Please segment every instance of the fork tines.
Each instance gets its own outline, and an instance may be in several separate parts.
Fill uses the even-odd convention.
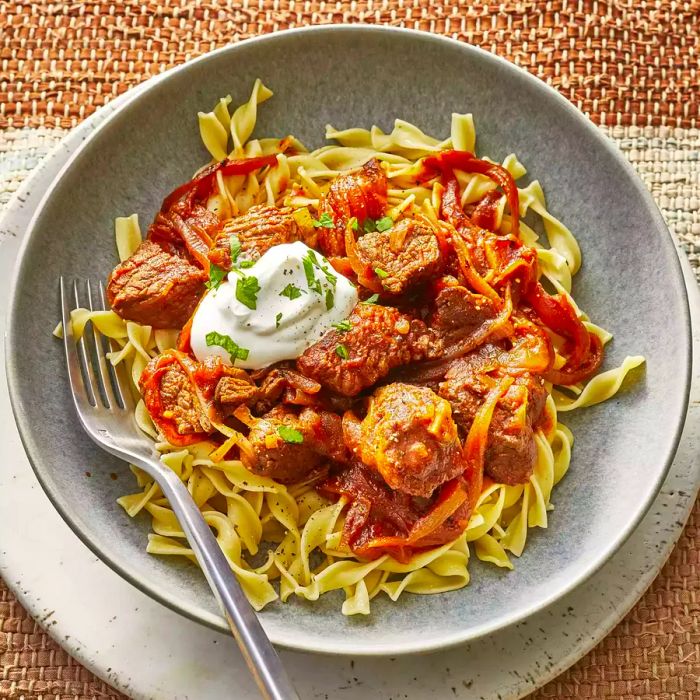
[[[61,276],[60,281],[64,342],[69,378],[75,403],[79,413],[86,410],[100,410],[123,411],[133,407],[133,400],[129,385],[129,379],[123,366],[113,367],[107,356],[108,352],[119,349],[113,341],[103,335],[92,321],[88,321],[81,338],[76,341],[71,322],[71,311],[80,308],[90,311],[104,311],[106,307],[103,283],[92,283],[87,279],[78,279],[68,280]]]

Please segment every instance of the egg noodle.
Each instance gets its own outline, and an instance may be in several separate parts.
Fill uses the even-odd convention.
[[[545,409],[548,418],[536,434],[537,461],[528,482],[515,486],[486,482],[465,531],[453,542],[415,555],[405,565],[387,555],[363,562],[341,545],[345,499],[333,503],[320,496],[310,482],[287,486],[252,473],[237,459],[223,459],[237,440],[231,428],[222,447],[207,440],[182,449],[163,441],[140,399],[135,418],[141,430],[151,438],[162,462],[175,472],[190,491],[254,608],[260,610],[278,598],[286,602],[292,595],[312,601],[328,591],[344,591],[343,615],[369,614],[371,599],[384,593],[395,602],[403,592],[433,594],[465,587],[469,582],[468,563],[472,550],[480,560],[512,570],[512,556],[521,556],[531,527],[547,528],[553,489],[569,468],[573,438],[571,431],[558,421],[557,414],[603,402],[615,394],[629,371],[643,363],[643,357],[627,357],[621,366],[594,376],[587,384],[550,390]],[[333,178],[374,158],[386,163],[392,220],[416,209],[434,221],[439,204],[438,187],[417,186],[410,176],[419,158],[448,149],[475,151],[475,130],[472,114],[452,114],[450,136],[442,141],[427,135],[414,125],[398,119],[391,133],[355,128],[340,130],[326,126],[326,137],[336,142],[310,152],[292,136],[283,140],[294,147],[289,155],[277,154],[278,166],[245,175],[216,175],[216,186],[206,205],[223,219],[238,215],[256,204],[282,205],[314,211]],[[211,112],[199,114],[200,135],[214,161],[279,153],[281,138],[252,139],[259,105],[273,95],[258,79],[249,100],[230,113],[231,96],[220,99]],[[573,276],[581,266],[581,251],[571,231],[547,211],[541,184],[536,181],[519,190],[520,217],[532,212],[540,219],[550,247],[542,247],[535,230],[521,222],[522,241],[536,249],[540,271],[560,293],[569,296]],[[157,330],[122,319],[113,312],[78,309],[71,314],[74,331],[79,338],[88,320],[116,344],[110,361],[127,365],[137,395],[140,374],[151,358],[176,345],[178,330]],[[184,556],[197,563],[174,514],[158,485],[140,469],[131,466],[140,490],[120,498],[118,502],[131,518],[147,511],[152,521],[146,550],[153,554]],[[136,250],[142,239],[136,215],[115,220],[118,255],[122,262]],[[484,175],[457,173],[464,205],[478,201],[497,185]],[[502,164],[517,181],[527,172],[515,155],[509,155]],[[589,331],[606,344],[613,336],[593,323],[574,305]],[[511,229],[503,198],[498,217],[500,233]],[[561,366],[565,360],[557,353],[554,366]]]

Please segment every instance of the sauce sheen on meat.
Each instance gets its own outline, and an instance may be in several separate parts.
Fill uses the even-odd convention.
[[[107,286],[107,299],[111,307],[122,317],[155,328],[169,329],[182,327],[188,321],[204,291],[208,275],[186,259],[169,252],[154,242],[146,239],[132,256],[117,266],[110,276]]]
[[[382,287],[389,293],[399,295],[418,284],[431,279],[438,273],[442,263],[438,240],[433,232],[420,223],[410,219],[403,219],[393,225],[390,230],[369,232],[359,237],[357,245],[359,261],[376,273],[378,269]]]
[[[346,396],[354,396],[384,377],[397,366],[431,358],[439,353],[440,342],[437,336],[418,319],[412,318],[391,307],[359,303],[348,318],[348,331],[331,330],[320,341],[306,350],[297,361],[297,367],[302,374],[315,380],[330,391]]]
[[[465,467],[461,444],[449,403],[427,388],[398,383],[393,383],[377,390],[373,396],[366,417],[357,427],[352,416],[345,416],[346,439],[356,455],[365,465],[375,468],[392,488],[412,495],[429,498],[437,487],[462,473]]]

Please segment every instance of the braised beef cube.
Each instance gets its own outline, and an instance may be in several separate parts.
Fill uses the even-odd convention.
[[[292,483],[300,481],[328,460],[342,460],[346,452],[342,440],[341,417],[333,413],[305,408],[298,414],[292,409],[286,406],[278,406],[257,420],[251,428],[248,438],[255,453],[255,462],[249,467],[254,473],[286,483]]]
[[[534,429],[541,417],[547,395],[542,378],[527,372],[523,372],[514,377],[514,382],[495,407],[490,427],[485,459],[485,473],[495,481],[512,485],[526,482],[532,473],[536,456]],[[452,365],[438,389],[438,394],[450,402],[455,420],[466,435],[489,389],[479,372],[498,361],[498,347],[486,346]]]
[[[424,225],[410,219],[402,219],[389,230],[366,233],[357,240],[358,256],[361,262],[376,274],[384,289],[393,294],[401,294],[418,283],[428,280],[437,274],[441,266],[441,257],[438,241],[434,233]]]
[[[109,277],[107,288],[108,301],[113,310],[123,318],[156,328],[181,328],[191,316],[204,292],[208,274],[185,259],[167,251],[155,243],[146,239],[132,256],[117,266]]]
[[[493,303],[488,297],[473,293],[461,285],[455,284],[441,289],[438,293],[435,300],[435,309],[429,321],[431,327],[446,332],[464,330],[468,331],[479,327],[482,323],[496,315]]]
[[[302,240],[309,245],[314,245],[315,233],[309,216],[309,226],[300,225],[293,215],[292,209],[263,205],[251,207],[246,213],[225,222],[217,236],[209,256],[211,262],[227,270],[232,269],[231,246],[232,239],[237,238],[240,245],[240,254],[244,259],[255,260],[259,258],[273,246]]]
[[[355,430],[348,428],[348,419],[344,423],[346,439],[357,457],[365,464],[378,470],[390,488],[420,497],[430,497],[438,486],[463,473],[466,467],[456,425],[452,417],[450,404],[429,389],[400,383],[394,383],[376,390],[366,416]]]
[[[508,411],[498,408],[494,413],[489,432],[489,439],[485,455],[485,471],[495,482],[513,485],[527,482],[533,470],[536,458],[536,447],[533,430],[529,422],[523,422]]]
[[[277,367],[265,372],[259,387],[258,398],[254,405],[255,413],[262,414],[267,412],[280,402],[299,403],[300,396],[307,401],[312,400],[322,388],[318,383],[287,367]]]
[[[434,333],[428,329],[422,321],[410,318],[395,308],[362,303],[357,305],[348,319],[350,327],[347,331],[331,330],[324,335],[321,340],[307,349],[297,361],[299,371],[332,391],[345,396],[354,396],[388,374],[390,370],[400,365],[439,356],[441,343]]]
[[[215,394],[215,400],[223,415],[229,415],[235,411],[240,405],[251,405],[259,398],[259,390],[243,370],[239,370],[242,374],[238,376],[223,376],[219,381],[216,387]]]
[[[331,228],[323,226],[318,228],[318,244],[325,256],[345,256],[344,236],[346,226],[350,219],[356,217],[361,228],[367,218],[377,219],[384,216],[387,198],[387,178],[378,160],[372,159],[356,172],[340,175],[333,180],[319,208],[320,215],[329,214],[335,225]]]

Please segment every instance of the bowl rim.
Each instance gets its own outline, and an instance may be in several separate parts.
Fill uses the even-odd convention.
[[[161,592],[156,583],[144,578],[124,563],[106,554],[100,545],[71,513],[71,509],[59,493],[55,491],[33,453],[35,435],[21,404],[17,373],[11,348],[17,318],[18,286],[27,250],[42,211],[51,197],[57,184],[96,137],[145,93],[189,70],[190,66],[208,62],[224,54],[233,53],[242,45],[271,43],[309,34],[376,34],[412,36],[423,41],[448,44],[483,61],[490,62],[529,84],[530,88],[558,101],[569,117],[583,126],[624,170],[647,207],[655,228],[665,232],[663,245],[673,248],[672,273],[682,292],[682,312],[686,331],[684,385],[681,413],[663,469],[659,471],[644,501],[630,520],[578,574],[551,594],[510,614],[505,614],[468,632],[433,637],[428,640],[408,639],[400,644],[360,646],[354,643],[329,644],[307,640],[294,629],[267,631],[275,644],[291,649],[324,654],[351,654],[357,656],[395,656],[401,654],[424,653],[458,645],[510,626],[525,619],[560,599],[599,570],[629,537],[649,509],[667,474],[678,447],[688,408],[692,361],[692,336],[688,297],[674,240],[653,198],[632,166],[613,142],[576,107],[555,89],[526,70],[480,47],[448,37],[408,28],[343,23],[339,24],[300,27],[258,36],[224,46],[163,72],[131,90],[74,150],[55,176],[34,211],[18,252],[13,274],[5,335],[7,384],[12,408],[22,443],[33,470],[45,493],[63,519],[83,543],[103,562],[142,592],[178,613],[218,631],[231,634],[224,618]],[[264,610],[259,616],[265,628]]]

